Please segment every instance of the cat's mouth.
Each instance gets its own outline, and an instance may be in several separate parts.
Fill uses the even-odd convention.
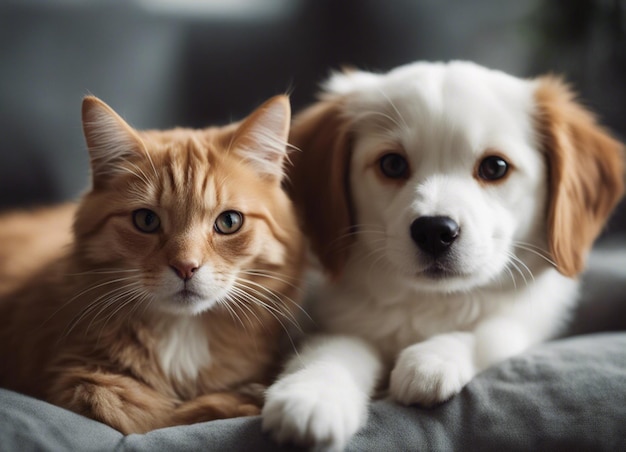
[[[201,295],[200,293],[185,287],[178,291],[167,297],[167,302],[163,303],[161,306],[167,311],[178,314],[196,314],[205,310],[211,305],[206,296]]]
[[[201,295],[194,291],[189,289],[190,288],[185,287],[176,294],[176,298],[177,298],[181,301],[191,302],[196,301],[197,301],[202,298]]]
[[[178,285],[173,291],[162,295],[159,307],[166,311],[171,312],[176,314],[193,315],[200,313],[212,308],[222,296],[228,293],[224,288],[204,287],[199,284],[190,284],[192,281]]]

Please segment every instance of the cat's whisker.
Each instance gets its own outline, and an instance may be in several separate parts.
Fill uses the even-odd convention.
[[[244,332],[249,333],[249,329],[250,325],[245,323],[237,311],[242,309],[238,304],[236,297],[232,294],[228,293],[230,294],[226,295],[221,303],[221,305],[225,307],[231,315],[231,317],[234,316],[241,326]]]
[[[240,298],[258,306],[264,309],[278,321],[284,327],[281,320],[276,316],[279,314],[291,321],[284,313],[269,305],[256,297],[252,294],[248,293],[247,290],[251,291],[258,296],[263,296],[263,294],[259,293],[253,289],[240,285],[235,285],[231,290],[238,294]],[[262,324],[261,320],[258,321]]]
[[[227,311],[231,317],[232,320],[238,320],[242,327],[244,330],[244,326],[242,321],[241,320],[233,310],[233,309],[230,305],[231,301],[232,303],[232,298],[229,294],[225,297],[217,300],[217,304],[227,310]]]
[[[248,283],[272,295],[278,303],[278,305],[282,306],[283,301],[287,301],[296,308],[298,309],[306,316],[311,320],[312,320],[309,315],[302,306],[290,297],[289,297],[284,294],[277,294],[267,287],[255,282],[245,278],[238,278],[238,281]],[[290,284],[278,278],[275,278],[284,283],[286,284]],[[260,276],[265,276],[271,279],[273,279],[269,276],[261,274]],[[304,289],[300,289],[294,286],[291,286],[301,291]]]
[[[138,288],[134,288],[121,295],[115,297],[115,300],[112,300],[95,315],[86,329],[85,334],[91,329],[92,323],[97,323],[102,322],[101,320],[95,321],[101,314],[117,304],[118,305],[105,319],[98,335],[96,343],[99,344],[101,336],[108,322],[120,311],[129,305],[134,304],[132,308],[127,311],[126,320],[130,321],[131,316],[149,295],[148,293]]]
[[[137,303],[143,296],[145,299],[146,293],[140,288],[138,288],[128,294],[126,299],[111,313],[107,317],[104,322],[101,328],[97,339],[97,343],[99,343],[101,336],[109,321],[114,317],[122,310],[132,303]],[[134,307],[129,310],[131,311],[135,308]]]
[[[255,276],[259,276],[278,281],[283,283],[293,288],[298,291],[303,291],[302,287],[296,284],[295,283],[301,283],[305,280],[302,278],[291,277],[279,272],[275,272],[263,269],[249,269],[245,270],[241,270],[240,273]],[[294,283],[292,283],[287,279],[291,279]]]
[[[296,347],[289,330],[284,324],[278,316],[271,310],[266,311],[278,322],[285,333],[291,344],[294,350],[296,350]],[[241,296],[249,301],[262,307],[267,309],[268,306],[246,292],[236,287],[233,287],[234,290],[239,292]],[[294,325],[301,331],[302,331],[296,321]]]
[[[281,316],[292,324],[297,329],[302,333],[302,329],[299,325],[296,320],[291,318],[287,316],[282,312],[276,309],[259,299],[249,294],[242,294],[241,296],[253,304],[260,307],[266,311],[278,322],[279,322],[285,331],[287,331],[286,327],[283,323],[279,316]]]
[[[84,318],[92,313],[103,304],[105,304],[105,309],[108,304],[108,302],[111,298],[121,293],[122,294],[129,290],[129,288],[139,283],[137,282],[132,282],[119,287],[116,287],[101,295],[95,299],[90,301],[72,320],[69,325],[69,327],[64,336],[65,337],[69,336],[76,326],[80,324]],[[93,317],[87,328],[88,331],[93,321],[100,314],[101,310]]]
[[[238,297],[234,299],[248,310],[253,313],[258,322],[258,324],[263,325],[262,321],[247,304],[242,301],[247,301],[253,304],[258,304],[259,300],[255,297],[248,293],[241,288],[245,286],[240,286],[236,283],[231,289]]]
[[[231,296],[229,299],[233,308],[236,307],[240,309],[240,311],[245,317],[247,321],[249,326],[253,326],[253,322],[244,309],[250,310],[250,308],[243,303],[241,301],[238,297]],[[245,331],[245,326],[244,329]]]
[[[105,286],[107,285],[119,283],[130,280],[135,279],[135,276],[128,276],[128,277],[112,279],[113,280],[105,280],[105,281],[89,287],[85,289],[73,297],[66,303],[61,307],[63,307],[75,300],[75,299],[80,297],[87,293]]]
[[[119,303],[114,312],[101,321],[98,322],[103,322],[103,324],[100,329],[100,330],[96,339],[96,346],[100,345],[100,340],[103,332],[108,322],[119,310],[124,308],[131,303],[131,299],[125,299]],[[107,309],[112,306],[117,303],[113,303],[108,306]],[[87,334],[88,330],[91,328],[91,324],[90,324],[85,334]]]
[[[104,297],[100,300],[95,301],[103,305],[99,311],[93,316],[89,324],[86,329],[85,333],[86,335],[94,322],[100,315],[106,311],[111,307],[116,305],[120,300],[124,300],[122,304],[125,304],[127,297],[131,297],[138,289],[138,285],[130,285],[119,288],[120,290],[110,292]]]
[[[147,304],[146,302],[144,308],[140,316],[141,317],[143,317],[146,313],[154,300],[154,296],[150,294],[149,295],[146,300],[147,300]]]
[[[79,276],[89,275],[108,274],[127,273],[138,272],[141,270],[137,269],[93,269],[95,270],[90,270],[82,272],[70,273],[66,273],[65,276]]]
[[[143,289],[143,295],[139,300],[135,302],[133,307],[128,312],[126,317],[128,322],[136,315],[139,310],[140,307],[152,296],[147,290]],[[142,316],[146,313],[145,308],[141,315]]]
[[[239,286],[249,290],[271,303],[274,306],[267,305],[267,307],[275,310],[293,323],[296,327],[300,329],[299,325],[294,314],[290,311],[285,309],[286,313],[277,308],[286,308],[282,303],[283,299],[266,287],[252,281],[242,278],[238,278],[236,282]],[[310,318],[304,309],[288,297],[285,296],[284,299],[287,299],[292,302],[294,306],[300,308],[304,315]],[[267,294],[260,291],[264,290]]]
[[[48,317],[42,322],[41,327],[42,327],[60,312],[64,309],[68,307],[71,303],[79,299],[84,295],[92,291],[110,284],[114,284],[122,282],[137,279],[133,276],[129,276],[127,277],[114,279],[105,281],[92,286],[88,287],[75,295],[65,302]]]

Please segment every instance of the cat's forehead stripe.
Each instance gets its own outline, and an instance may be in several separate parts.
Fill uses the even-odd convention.
[[[201,144],[196,140],[189,140],[185,145],[168,149],[165,154],[163,164],[163,172],[158,199],[161,204],[172,203],[171,197],[176,198],[176,202],[190,210],[202,209],[207,205],[216,205],[219,201],[217,194],[217,183],[215,179],[215,159],[209,159],[210,150],[202,148]]]

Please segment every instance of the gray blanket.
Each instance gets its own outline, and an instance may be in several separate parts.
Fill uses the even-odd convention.
[[[367,426],[348,444],[348,450],[360,451],[523,450],[605,450],[609,451],[626,450],[626,249],[622,244],[593,254],[583,291],[583,301],[568,336],[539,346],[487,370],[474,379],[456,398],[433,409],[399,406],[387,400],[374,401]],[[163,429],[140,435],[125,436],[107,426],[43,402],[0,388],[0,451],[50,450],[117,451],[253,450],[258,451],[289,450],[294,448],[278,448],[262,431],[259,417],[231,419]]]

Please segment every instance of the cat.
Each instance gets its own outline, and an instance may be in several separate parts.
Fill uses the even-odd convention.
[[[125,434],[146,432],[157,428],[260,413],[263,386],[277,373],[286,332],[299,309],[299,286],[305,261],[304,242],[290,201],[282,188],[291,110],[287,96],[273,97],[239,123],[205,129],[135,130],[104,102],[90,95],[82,103],[83,130],[90,156],[92,187],[77,204],[32,214],[9,214],[0,219],[0,249],[13,242],[2,255],[0,286],[0,386],[28,394],[102,422]],[[45,224],[56,224],[59,232],[45,232]],[[74,214],[72,235],[63,231]],[[35,239],[28,234],[43,234]]]

